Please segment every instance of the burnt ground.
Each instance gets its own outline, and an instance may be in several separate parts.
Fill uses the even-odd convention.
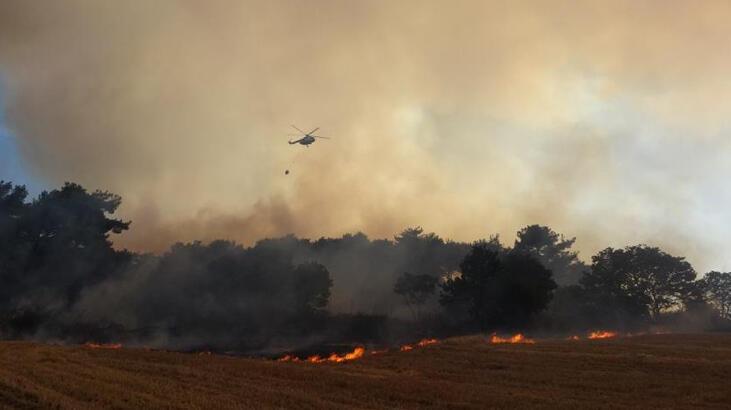
[[[574,408],[729,408],[731,404],[731,334],[671,335],[667,334],[585,341],[541,340],[532,345],[492,345],[479,336],[449,339],[437,344],[404,352],[394,351],[340,364],[283,363],[264,359],[151,351],[140,349],[94,349],[78,346],[59,346],[20,342],[0,342],[0,406],[16,408],[322,408]]]

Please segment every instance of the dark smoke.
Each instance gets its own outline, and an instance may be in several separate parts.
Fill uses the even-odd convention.
[[[230,349],[262,349],[270,345],[303,344],[342,339],[349,332],[361,338],[385,338],[385,318],[407,319],[408,309],[404,302],[392,289],[399,274],[407,271],[420,272],[437,277],[454,270],[469,248],[468,244],[447,242],[433,234],[424,234],[416,228],[407,230],[393,240],[371,240],[362,234],[346,235],[339,238],[301,239],[294,236],[263,240],[248,248],[225,241],[215,241],[206,245],[199,243],[177,244],[161,256],[137,256],[129,269],[111,280],[85,289],[81,299],[73,308],[74,317],[86,322],[111,321],[127,329],[139,329],[138,340],[166,347],[189,348],[200,346],[226,347]],[[311,313],[300,300],[308,300],[311,294],[325,294],[329,297],[329,316],[320,311]],[[292,270],[304,266],[321,266],[325,269],[321,278],[303,279],[292,275]],[[432,307],[436,306],[436,298],[430,298]],[[364,326],[361,331],[346,328]],[[330,279],[333,284],[330,295]]]
[[[731,289],[731,274],[715,272],[699,282],[690,264],[657,248],[641,246],[605,250],[594,256],[590,267],[583,263],[572,248],[574,242],[544,226],[532,225],[520,230],[512,247],[503,246],[497,236],[471,244],[450,241],[416,227],[407,229],[392,239],[370,239],[362,233],[312,240],[289,236],[261,240],[248,248],[230,241],[176,243],[161,255],[139,254],[113,249],[110,238],[131,228],[131,223],[112,217],[122,199],[106,191],[89,192],[77,184],[68,184],[28,201],[26,189],[0,181],[0,336],[11,339],[24,338],[73,342],[113,342],[181,350],[207,350],[262,353],[338,344],[366,343],[381,345],[414,339],[496,329],[530,329],[543,332],[563,332],[607,326],[616,329],[639,329],[651,323],[701,330],[727,322]]]

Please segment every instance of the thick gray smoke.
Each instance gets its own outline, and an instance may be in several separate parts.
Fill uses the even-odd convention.
[[[731,86],[726,79],[731,63],[727,50],[730,11],[728,2],[571,2],[433,1],[304,2],[288,1],[39,1],[7,0],[0,3],[0,72],[5,91],[7,127],[15,134],[28,167],[52,187],[68,179],[121,194],[125,199],[121,213],[136,224],[116,245],[142,251],[163,251],[175,240],[230,238],[250,244],[256,239],[293,233],[310,238],[362,231],[375,238],[391,237],[405,226],[422,225],[447,237],[467,241],[496,231],[510,240],[515,227],[537,222],[577,235],[582,256],[592,254],[603,245],[648,242],[682,250],[702,270],[729,268],[726,202],[731,201],[727,137]],[[312,128],[319,125],[331,139],[306,149],[285,144],[290,123]]]
[[[412,320],[404,300],[393,291],[398,275],[411,271],[438,277],[455,270],[470,247],[466,244],[447,242],[432,234],[422,235],[420,230],[408,230],[394,241],[372,240],[361,234],[312,241],[291,236],[260,241],[251,249],[224,242],[204,244],[177,245],[160,257],[144,256],[136,258],[130,269],[97,285],[86,287],[68,315],[70,320],[92,324],[109,323],[125,330],[114,336],[135,342],[178,349],[205,346],[257,349],[317,343],[324,340],[351,337],[362,343],[370,338],[380,343],[391,337],[386,326],[388,320]],[[302,316],[297,299],[327,288],[320,278],[311,275],[306,281],[290,273],[294,266],[308,266],[313,263],[322,265],[332,281],[327,306],[322,306],[331,316]],[[372,329],[348,330],[357,320],[346,319],[365,314],[376,325]],[[436,312],[437,293],[427,301],[426,309]],[[400,334],[412,332],[405,328]]]

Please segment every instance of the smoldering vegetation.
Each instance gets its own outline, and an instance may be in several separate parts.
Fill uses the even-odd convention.
[[[312,240],[291,236],[261,240],[248,247],[229,241],[177,243],[160,255],[139,254],[113,248],[111,237],[134,226],[113,216],[122,198],[107,192],[91,192],[71,182],[30,200],[24,187],[0,181],[0,331],[3,338],[71,342],[112,342],[179,350],[209,350],[259,354],[349,344],[382,345],[419,338],[504,330],[557,334],[600,328],[637,331],[655,327],[701,331],[731,329],[731,273],[711,272],[700,277],[685,259],[645,245],[603,249],[586,265],[572,248],[574,242],[544,226],[532,225],[521,229],[511,247],[502,243],[497,235],[471,243],[452,242],[418,228],[408,228],[392,239],[371,239],[362,233]]]

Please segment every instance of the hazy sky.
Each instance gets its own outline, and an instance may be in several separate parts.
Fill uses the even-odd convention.
[[[160,250],[176,240],[230,238],[248,243],[260,237],[290,233],[316,237],[361,230],[373,237],[387,237],[412,224],[456,240],[471,240],[499,232],[509,243],[517,229],[529,223],[547,224],[577,240],[584,260],[600,248],[648,242],[689,257],[698,270],[731,269],[731,160],[731,46],[731,3],[707,1],[492,2],[428,1],[39,1],[7,0],[0,2],[0,72],[5,132],[0,132],[0,177],[51,187],[70,180],[123,195],[122,216],[133,220],[132,230],[118,243],[135,249]],[[292,123],[333,138],[308,148],[286,144]]]

